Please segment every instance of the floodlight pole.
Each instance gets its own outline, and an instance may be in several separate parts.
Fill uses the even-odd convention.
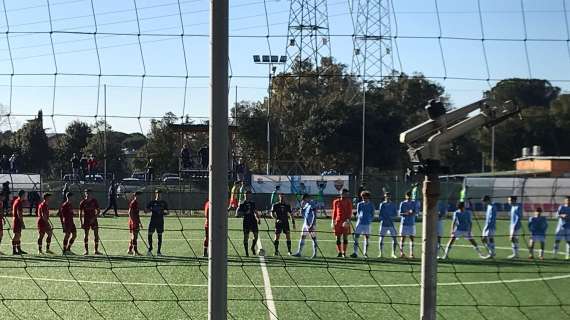
[[[425,168],[426,172],[423,184],[423,213],[422,236],[421,284],[421,313],[420,320],[436,320],[437,279],[437,222],[438,218],[437,205],[440,193],[440,185],[438,177],[440,163],[436,160],[431,160],[426,163]]]
[[[227,217],[226,202],[228,195],[228,71],[228,0],[211,0],[210,6],[211,10],[210,30],[211,74],[210,107],[209,138],[209,198],[210,204],[209,227],[209,265],[208,288],[208,320],[227,320]]]

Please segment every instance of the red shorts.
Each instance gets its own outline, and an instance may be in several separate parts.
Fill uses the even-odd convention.
[[[94,218],[84,219],[81,228],[85,230],[89,230],[89,229],[93,230],[98,229],[98,222],[96,217]]]
[[[239,204],[238,205],[238,200],[235,198],[231,198],[230,201],[229,206],[232,208],[238,208]]]
[[[140,222],[137,222],[129,219],[128,223],[129,231],[130,233],[134,233],[139,231],[140,229]]]
[[[75,233],[76,231],[76,227],[74,222],[72,221],[74,220],[69,221],[65,221],[64,219],[63,224],[63,232],[66,233]]]
[[[24,228],[25,228],[24,223],[22,220],[18,219],[13,219],[12,228],[13,233],[21,233]]]
[[[348,235],[350,234],[350,226],[348,223],[345,228],[342,222],[338,222],[340,223],[335,223],[334,228],[334,232],[335,236]]]
[[[40,234],[41,233],[48,233],[52,231],[51,225],[43,220],[38,220],[37,223],[37,228]]]

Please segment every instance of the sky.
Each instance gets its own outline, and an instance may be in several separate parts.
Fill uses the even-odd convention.
[[[188,115],[199,122],[207,119],[209,112],[209,2],[202,0],[6,0],[0,6],[0,96],[2,118],[0,130],[16,129],[40,109],[44,110],[44,125],[49,133],[63,132],[68,123],[76,119],[91,123],[104,117],[106,104],[107,121],[116,131],[148,133],[149,119],[160,117],[169,111],[179,116]],[[408,73],[420,72],[443,85],[454,106],[460,106],[477,99],[498,80],[513,77],[531,77],[547,79],[565,91],[570,88],[570,39],[568,11],[570,0],[460,0],[392,0],[391,25],[394,46],[393,55],[396,70]],[[268,73],[267,66],[253,64],[252,55],[259,54],[285,55],[286,51],[290,0],[232,0],[230,4],[230,106],[237,100],[260,100],[267,93]],[[331,0],[327,3],[331,52],[336,62],[345,63],[350,70],[353,54],[353,27],[348,0]]]

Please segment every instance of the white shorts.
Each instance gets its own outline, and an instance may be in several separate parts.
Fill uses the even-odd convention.
[[[531,235],[531,240],[534,242],[545,242],[545,235]]]
[[[394,226],[381,226],[379,232],[380,236],[384,236],[388,233],[391,235],[389,236],[396,237],[398,234]]]
[[[442,237],[443,235],[443,222],[442,220],[438,220],[437,225],[437,235],[438,237]]]
[[[371,226],[369,223],[368,225],[362,224],[357,224],[355,229],[353,233],[355,234],[359,234],[370,235],[371,233]]]
[[[497,229],[484,229],[482,233],[482,237],[486,237],[493,238],[495,236],[496,230]]]
[[[564,240],[565,241],[569,242],[570,240],[570,229],[566,228],[559,228],[561,229],[557,229],[555,236],[555,240],[558,241]]]
[[[461,230],[457,230],[453,232],[452,233],[452,237],[454,237],[458,239],[461,238],[465,238],[463,239],[469,240],[473,239],[472,235],[470,231]]]
[[[510,229],[510,235],[511,239],[513,237],[518,237],[520,233],[521,229],[522,228],[516,229],[515,230],[514,226],[511,226]]]
[[[316,230],[315,226],[311,227],[311,228],[305,224],[303,224],[302,230],[301,232],[302,236],[305,236],[310,235],[308,236],[315,237],[316,235]]]
[[[416,228],[415,225],[411,225],[405,226],[407,225],[400,224],[400,236],[415,236],[416,232]]]

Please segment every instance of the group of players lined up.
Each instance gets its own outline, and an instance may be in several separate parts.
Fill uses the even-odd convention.
[[[79,218],[81,227],[84,231],[84,255],[89,255],[89,236],[92,229],[94,240],[94,254],[100,255],[99,246],[100,241],[98,219],[100,215],[100,208],[96,199],[92,197],[91,190],[87,189],[83,193],[83,197],[79,205]],[[148,255],[153,255],[153,234],[157,232],[158,238],[156,255],[161,256],[162,234],[164,230],[164,216],[168,214],[168,207],[166,202],[161,199],[161,191],[156,189],[154,199],[147,203],[145,212],[152,212],[148,228]],[[54,229],[53,225],[50,219],[50,203],[52,199],[52,193],[43,193],[43,200],[38,206],[36,224],[38,235],[37,242],[39,254],[55,254],[51,249],[51,245]],[[63,254],[74,254],[71,249],[77,236],[77,230],[74,219],[74,210],[72,200],[75,195],[71,192],[66,192],[63,200],[59,207],[58,214],[64,235],[61,248]],[[11,205],[12,217],[11,222],[13,255],[28,254],[21,248],[21,236],[25,226],[23,216],[23,203],[26,197],[26,192],[21,189]],[[128,220],[129,231],[131,235],[127,253],[131,255],[140,255],[137,244],[139,233],[142,228],[138,201],[138,197],[142,192],[134,192],[129,203]],[[4,228],[4,219],[3,214],[0,218],[0,244],[2,240]],[[45,236],[45,251],[42,249]]]
[[[333,200],[331,225],[336,241],[337,257],[346,257],[349,235],[353,235],[353,251],[350,257],[357,258],[360,250],[364,256],[368,257],[370,237],[372,230],[371,225],[376,213],[375,207],[369,191],[362,191],[360,195],[363,200],[356,205],[356,225],[352,227],[353,206],[348,190],[343,189],[338,198]],[[483,254],[472,234],[472,212],[463,202],[459,202],[456,210],[453,214],[449,242],[444,247],[441,242],[444,235],[443,224],[447,216],[447,205],[442,202],[438,202],[438,248],[440,252],[439,259],[447,259],[457,238],[464,238],[470,242],[479,256],[484,259],[496,257],[495,236],[497,228],[497,205],[491,201],[491,196],[486,196],[481,199],[485,205],[485,221],[482,231],[481,239],[488,254]],[[396,205],[392,200],[392,193],[386,192],[378,208],[378,218],[380,222],[378,247],[379,251],[378,257],[383,257],[384,237],[389,234],[392,239],[391,258],[406,257],[404,248],[406,239],[409,239],[409,257],[414,259],[414,243],[416,232],[416,218],[419,212],[420,203],[412,199],[410,191],[405,194],[405,200]],[[277,192],[277,199],[270,211],[275,221],[274,254],[279,256],[279,242],[281,233],[285,234],[288,254],[300,257],[308,236],[312,241],[312,258],[317,256],[317,223],[316,214],[318,205],[309,194],[303,195],[300,212],[303,222],[297,251],[292,254],[289,219],[295,228],[293,209],[285,201],[284,195]],[[249,248],[255,256],[258,237],[258,226],[261,222],[260,216],[254,202],[250,200],[251,191],[246,191],[245,200],[238,205],[237,212],[243,219],[243,244],[246,256],[249,256]],[[540,244],[539,258],[544,259],[545,240],[548,223],[540,208],[536,208],[534,215],[528,219],[528,228],[530,233],[529,246],[529,258],[533,259],[535,242]],[[523,220],[523,209],[516,196],[511,196],[507,198],[510,206],[510,216],[509,237],[512,247],[512,254],[507,258],[514,259],[519,257],[519,239],[521,235]],[[570,259],[570,197],[566,197],[564,205],[560,206],[557,213],[558,223],[556,231],[553,255],[557,256],[561,240],[566,242],[566,259]],[[400,218],[399,232],[396,232],[394,219]],[[250,233],[253,233],[253,241],[250,248],[248,244]],[[207,237],[204,242],[204,252],[207,253]],[[363,237],[363,246],[358,242]]]

